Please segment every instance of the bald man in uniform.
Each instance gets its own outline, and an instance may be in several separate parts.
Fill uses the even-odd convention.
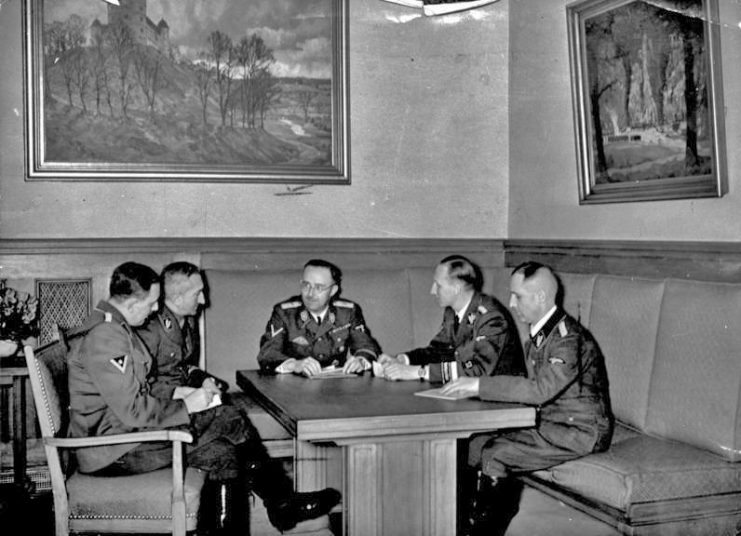
[[[461,392],[479,396],[482,400],[522,403],[536,406],[540,410],[536,428],[476,435],[469,443],[469,472],[479,476],[467,485],[475,487],[467,516],[469,536],[503,534],[516,511],[517,485],[511,477],[520,473],[540,470],[608,448],[611,440],[614,422],[610,404],[608,380],[603,356],[592,334],[557,304],[560,287],[558,279],[550,268],[535,262],[526,262],[516,267],[511,274],[509,305],[519,319],[530,326],[530,337],[525,344],[527,377],[502,375],[478,378],[463,377],[446,385],[442,391],[449,394]]]

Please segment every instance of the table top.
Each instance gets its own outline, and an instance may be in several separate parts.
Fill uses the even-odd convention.
[[[236,373],[238,385],[299,440],[318,441],[332,441],[364,437],[401,436],[434,433],[465,437],[472,433],[503,428],[535,426],[535,408],[522,405],[481,401],[477,398],[452,401],[416,396],[415,392],[429,389],[434,386],[427,382],[412,381],[392,382],[365,374],[356,378],[310,379],[291,374],[269,375],[256,370],[241,370]]]

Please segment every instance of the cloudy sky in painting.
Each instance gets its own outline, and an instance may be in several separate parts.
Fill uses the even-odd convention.
[[[207,47],[207,39],[210,33],[217,30],[230,36],[235,43],[242,38],[257,32],[273,51],[276,61],[273,71],[276,76],[303,76],[319,78],[330,78],[332,53],[331,42],[331,0],[147,0],[147,15],[156,25],[162,18],[169,24],[171,41],[185,57],[193,58]],[[102,1],[80,0],[44,0],[44,22],[67,19],[71,14],[76,14],[91,22],[96,18],[107,24],[106,3]]]

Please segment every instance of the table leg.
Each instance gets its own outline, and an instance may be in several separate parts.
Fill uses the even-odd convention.
[[[328,487],[333,487],[339,490],[343,488],[342,469],[342,449],[332,444],[316,444],[303,441],[296,441],[294,468],[294,476],[296,491],[312,491]]]
[[[345,446],[346,496],[346,535],[351,536],[398,536],[418,535],[449,536],[456,531],[456,481],[457,443],[455,439],[427,439],[355,444]]]

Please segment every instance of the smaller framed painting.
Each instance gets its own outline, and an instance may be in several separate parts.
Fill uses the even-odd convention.
[[[726,162],[717,0],[585,0],[567,6],[567,12],[579,182],[580,203],[605,203],[723,196],[726,191]]]

